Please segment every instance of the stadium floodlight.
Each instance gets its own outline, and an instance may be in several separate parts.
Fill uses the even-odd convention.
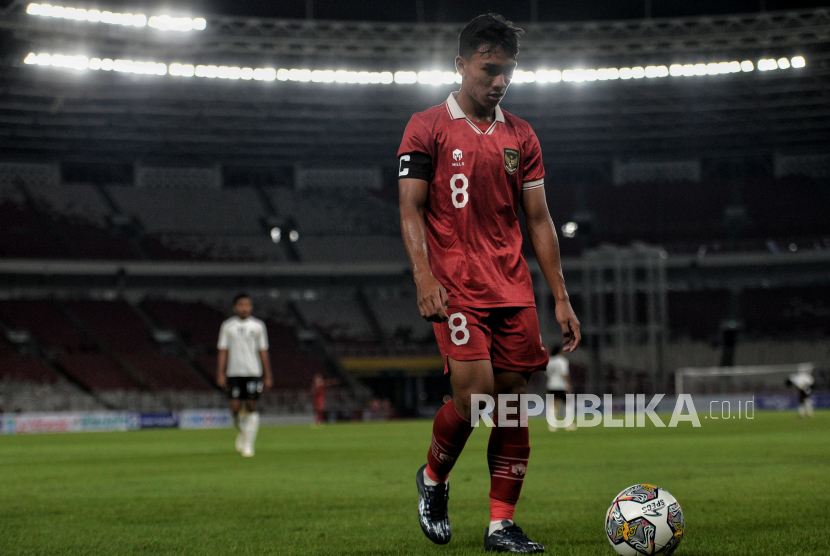
[[[399,71],[394,73],[394,82],[400,84],[414,84],[418,82],[418,75],[416,72],[406,71]]]
[[[170,75],[176,77],[196,77],[213,79],[272,81],[276,80],[306,83],[333,83],[367,85],[386,85],[394,83],[402,85],[419,84],[437,86],[461,83],[461,77],[458,73],[447,71],[406,71],[388,72],[364,71],[260,68],[172,63],[168,66],[159,62],[141,62],[72,56],[29,53],[24,60],[24,64],[69,68],[79,70],[92,70],[115,71],[138,74]],[[535,71],[515,70],[512,82],[520,85],[536,83],[542,85],[562,82],[579,83],[610,80],[651,79],[674,77],[711,76],[744,72],[780,70],[806,67],[806,61],[802,55],[791,58],[763,59],[755,64],[751,61],[729,61],[693,64],[681,64],[642,66],[615,68],[550,70],[542,69]]]
[[[562,226],[562,231],[564,236],[568,238],[574,238],[578,229],[578,224],[575,222],[568,222]]]
[[[57,6],[46,4],[31,3],[27,6],[26,13],[30,15],[85,22],[137,27],[149,27],[165,31],[183,31],[202,30],[206,29],[206,22],[205,18],[173,17],[166,15],[161,15],[148,17],[143,14],[121,13],[91,9]]]
[[[279,243],[281,239],[281,229],[278,227],[273,227],[270,231],[270,236],[273,243]]]
[[[203,18],[192,18],[184,17],[176,18],[166,15],[150,17],[147,24],[149,27],[165,31],[180,31],[185,32],[195,30],[204,30],[206,27],[206,20]]]
[[[757,68],[760,71],[769,71],[779,69],[778,62],[774,59],[763,59],[758,61]]]

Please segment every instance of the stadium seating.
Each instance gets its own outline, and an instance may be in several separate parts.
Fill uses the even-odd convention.
[[[172,330],[176,330],[195,352],[193,359],[207,377],[215,378],[216,368],[216,348],[220,326],[226,316],[217,310],[203,303],[148,299],[142,302],[141,306],[159,325]],[[308,388],[315,373],[326,373],[321,361],[315,357],[297,350],[294,328],[270,319],[265,319],[269,340],[269,350],[274,379],[274,388],[278,390],[287,389]]]
[[[32,183],[25,187],[38,206],[46,212],[60,214],[74,220],[78,220],[97,225],[102,228],[106,226],[110,212],[110,208],[94,186],[86,184],[63,184],[59,187]]]
[[[675,337],[686,337],[701,340],[710,340],[716,336],[722,321],[729,316],[729,292],[724,290],[708,290],[706,291],[672,291],[668,292],[668,312],[669,328]]]
[[[223,190],[207,189],[140,189],[129,187],[109,186],[108,191],[123,213],[136,216],[147,233],[177,232],[195,234],[240,233],[249,233],[253,234],[261,232],[261,218],[266,214],[254,190],[243,187]]]
[[[157,390],[173,389],[196,390],[205,390],[209,388],[205,381],[181,360],[174,357],[159,354],[151,338],[151,331],[131,306],[123,301],[69,301],[64,304],[75,315],[83,321],[85,325],[102,343],[147,380],[148,385]]]
[[[36,383],[37,384],[54,384],[59,380],[60,376],[50,369],[40,361],[33,358],[20,356],[0,351],[0,381]]]
[[[155,347],[152,341],[150,332],[146,325],[126,301],[74,300],[62,302],[64,306],[74,315],[79,318],[95,337],[112,350],[119,354],[146,353],[155,353]]]
[[[392,262],[396,261],[401,262],[408,260],[405,250],[400,237],[391,235],[379,236],[302,236],[296,245],[302,261],[318,263],[326,262],[341,263]]]
[[[425,321],[418,310],[415,287],[398,289],[384,288],[375,288],[367,290],[366,295],[367,300],[387,340],[399,340],[405,343],[412,342],[434,341],[433,325]]]
[[[158,325],[164,328],[177,331],[188,344],[202,354],[209,354],[215,352],[220,325],[226,317],[215,309],[200,302],[185,302],[174,300],[148,299],[141,302],[140,307],[151,316]]]
[[[179,358],[155,353],[125,355],[124,360],[138,370],[159,390],[209,391],[211,387],[202,379]]]
[[[830,335],[830,288],[811,287],[748,289],[741,293],[740,313],[747,332],[757,335],[778,336],[786,335],[807,338]]]
[[[64,353],[87,352],[95,349],[94,342],[85,335],[83,331],[65,317],[56,302],[48,300],[0,300],[0,319],[8,325],[14,328],[30,332],[38,340],[49,348]]]
[[[311,323],[328,338],[335,341],[371,341],[376,340],[371,326],[356,300],[355,291],[348,288],[329,288],[324,291],[325,296],[314,299],[304,299],[294,302],[297,308],[303,316],[306,322]]]
[[[43,221],[40,214],[34,210],[6,199],[0,201],[0,220],[3,224],[0,228],[0,257],[7,258],[50,259],[61,259],[72,258],[68,247],[59,237],[49,232],[49,228]]]
[[[285,261],[283,249],[270,241],[262,220],[271,210],[255,188],[246,186],[223,189],[148,189],[111,185],[105,189],[124,217],[137,219],[143,227],[139,252],[132,241],[119,236],[107,227],[114,215],[108,203],[94,186],[82,184],[51,185],[34,183],[22,187],[5,184],[0,190],[0,219],[7,224],[0,229],[0,257],[133,260],[145,257],[156,260],[225,261]],[[746,220],[732,240],[724,213],[736,202],[733,182],[708,180],[701,183],[641,183],[618,186],[601,181],[584,186],[585,209],[593,216],[591,244],[642,241],[663,245],[670,253],[695,252],[703,244],[710,250],[767,250],[770,239],[785,247],[791,242],[824,249],[825,217],[830,202],[820,183],[812,178],[792,176],[779,179],[765,177],[744,179],[737,198],[745,209]],[[303,262],[406,261],[406,256],[399,237],[399,221],[393,182],[384,189],[378,191],[351,187],[308,187],[295,190],[288,187],[268,187],[263,189],[279,218],[295,223],[301,237],[294,247]],[[565,179],[546,188],[550,212],[557,227],[573,219],[578,211],[578,187]],[[579,255],[585,241],[560,235],[562,254]],[[526,241],[526,254],[533,256]],[[767,199],[777,199],[773,207]]]
[[[127,391],[144,389],[139,383],[128,375],[108,356],[92,353],[78,354],[63,355],[56,358],[55,362],[75,380],[90,390],[123,390]]]
[[[281,216],[293,216],[304,235],[331,235],[338,234],[361,235],[394,235],[399,233],[399,220],[396,206],[389,204],[365,189],[345,187],[341,188],[330,187],[326,188],[310,187],[296,191],[292,191],[284,188],[274,188],[271,192],[272,203],[276,206]]]

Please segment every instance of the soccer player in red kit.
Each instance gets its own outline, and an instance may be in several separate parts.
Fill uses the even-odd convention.
[[[516,66],[518,40],[523,31],[495,13],[476,17],[461,31],[456,67],[463,80],[459,91],[451,94],[444,103],[412,116],[399,149],[399,185],[402,234],[412,265],[421,315],[433,325],[455,396],[437,413],[426,464],[416,475],[419,497],[419,520],[426,537],[440,545],[450,541],[451,530],[447,513],[449,475],[471,432],[471,395],[525,394],[530,373],[546,368],[548,357],[540,336],[530,272],[521,252],[522,238],[518,215],[520,205],[525,215],[529,236],[540,266],[556,300],[556,317],[562,328],[564,351],[573,351],[580,342],[580,324],[571,307],[562,274],[557,236],[546,205],[541,147],[530,125],[499,108]],[[491,477],[489,527],[485,530],[484,550],[523,553],[545,552],[543,546],[530,540],[512,520],[527,468],[530,450],[527,426],[492,427],[487,453]]]

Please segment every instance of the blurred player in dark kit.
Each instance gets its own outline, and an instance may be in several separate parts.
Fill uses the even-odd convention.
[[[540,336],[530,272],[521,252],[522,238],[518,216],[520,205],[525,215],[528,232],[540,266],[556,301],[556,316],[564,335],[564,351],[573,351],[580,342],[580,325],[570,305],[561,270],[558,239],[546,205],[541,149],[531,126],[498,107],[512,78],[518,52],[518,40],[523,31],[495,13],[476,17],[461,31],[456,68],[462,79],[460,91],[451,94],[444,103],[412,116],[399,149],[399,183],[402,235],[412,265],[420,314],[432,323],[455,396],[437,414],[426,464],[416,475],[419,497],[419,521],[426,536],[438,545],[450,542],[451,530],[447,512],[450,472],[471,433],[471,395],[525,394],[530,372],[545,369],[549,359]],[[528,553],[545,551],[543,546],[530,540],[512,520],[527,468],[530,451],[527,427],[493,427],[487,452],[491,478],[490,523],[485,532],[485,550]]]
[[[254,446],[259,426],[259,413],[256,407],[260,394],[272,386],[272,376],[268,351],[268,338],[264,323],[251,315],[253,307],[248,294],[240,293],[234,298],[233,307],[236,316],[229,318],[221,325],[218,344],[217,384],[227,390],[230,400],[230,406],[238,433],[236,441],[236,449],[245,457],[252,457],[254,453]],[[244,413],[242,406],[245,401]]]

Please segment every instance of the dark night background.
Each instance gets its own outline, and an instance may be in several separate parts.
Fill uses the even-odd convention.
[[[654,18],[744,13],[812,8],[828,5],[827,0],[697,0],[693,1],[673,0],[575,0],[553,1],[538,0],[538,21],[545,22],[622,19],[637,19],[645,17],[647,3],[651,5],[651,13]],[[307,0],[267,1],[241,1],[203,0],[188,2],[149,2],[145,0],[85,1],[68,0],[61,2],[55,0],[55,4],[77,7],[118,9],[130,12],[176,13],[198,15],[227,15],[295,19],[306,19]],[[369,0],[353,3],[340,0],[312,0],[314,19],[326,20],[399,21],[417,22],[418,1],[410,0],[395,3],[385,0]],[[462,22],[487,11],[494,11],[516,21],[531,21],[531,0],[518,1],[498,0],[422,0],[425,22]],[[3,5],[12,4],[4,0]]]

